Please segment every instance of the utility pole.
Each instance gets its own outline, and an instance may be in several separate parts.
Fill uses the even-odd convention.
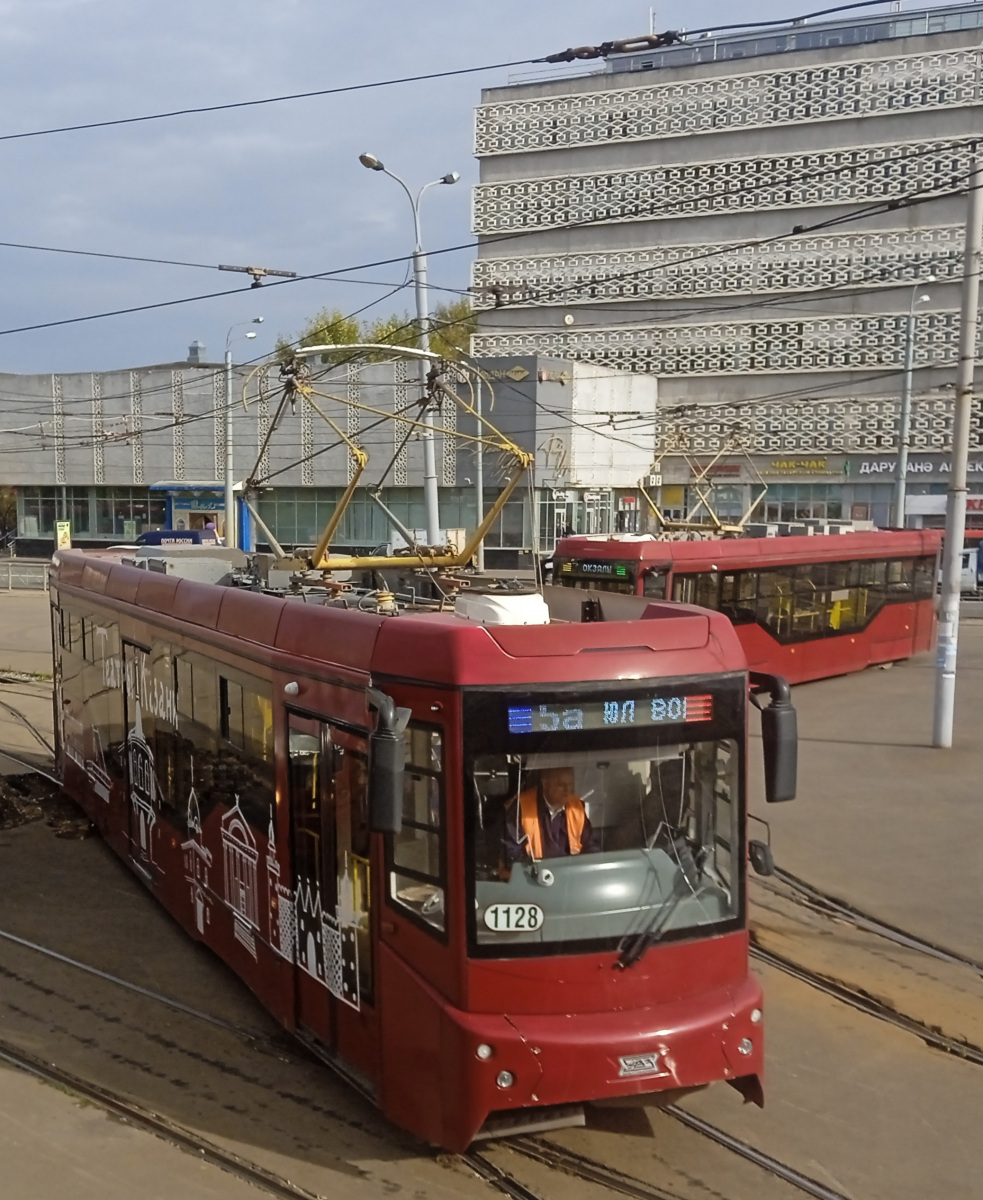
[[[238,322],[230,327],[227,334],[225,352],[225,445],[224,490],[225,517],[224,540],[227,547],[238,547],[237,513],[235,503],[234,481],[233,404],[232,392],[233,386],[233,364],[232,335],[234,330],[246,324],[259,324],[263,322],[263,317],[255,317],[249,322]],[[255,332],[249,332],[244,336],[249,339],[253,339],[257,336]],[[219,268],[232,270],[238,268]]]
[[[360,163],[367,169],[384,173],[400,185],[408,198],[413,212],[415,243],[412,257],[420,348],[427,353],[430,348],[426,257],[422,244],[420,205],[423,196],[429,188],[439,185],[454,185],[460,178],[459,173],[453,171],[423,185],[418,191],[415,197],[404,180],[386,167],[376,156],[366,152],[358,156]],[[419,361],[419,377],[425,406],[421,415],[424,464],[424,491],[427,543],[433,547],[440,543],[439,497],[436,468],[433,409],[427,399],[429,360],[422,357]]]
[[[947,499],[945,541],[943,554],[941,606],[939,615],[933,740],[934,747],[948,748],[952,745],[960,599],[961,560],[965,531],[969,442],[976,348],[983,220],[983,173],[977,149],[974,145],[969,176],[959,348],[953,426],[950,482]]]
[[[483,518],[483,503],[484,481],[483,458],[483,443],[479,440],[476,445],[476,458],[475,462],[476,470],[476,527],[481,525]],[[476,380],[475,391],[476,400],[477,426],[476,432],[479,439],[483,437],[482,412],[482,390],[483,382],[479,373]],[[475,556],[475,564],[477,572],[484,573],[484,540],[478,544]]]
[[[910,445],[911,403],[915,329],[915,307],[917,303],[927,302],[932,298],[927,294],[917,295],[921,283],[916,283],[912,289],[906,327],[905,355],[899,426],[898,456],[896,473],[893,524],[899,528],[904,528],[906,523],[906,478]],[[925,282],[935,282],[935,274],[930,274]]]

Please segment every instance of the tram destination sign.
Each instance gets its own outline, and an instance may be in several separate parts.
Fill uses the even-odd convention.
[[[618,578],[630,578],[630,564],[614,560],[604,560],[570,559],[561,564],[561,573],[577,573],[587,576]]]
[[[615,697],[569,705],[554,703],[517,706],[511,704],[507,710],[509,734],[540,733],[632,727],[642,728],[669,724],[710,721],[713,717],[713,698],[711,694],[619,698]]]

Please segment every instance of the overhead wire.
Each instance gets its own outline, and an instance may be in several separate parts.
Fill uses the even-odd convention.
[[[0,134],[0,142],[26,139],[59,134],[145,123],[179,117],[259,107],[292,101],[352,93],[407,84],[486,72],[531,64],[537,60],[525,59],[386,79],[249,100],[210,105],[202,105],[129,117],[115,118],[4,134]]]
[[[146,312],[238,294],[245,289],[233,288],[210,293],[157,302],[0,330],[0,336],[31,332],[142,312]],[[396,263],[407,263],[413,255],[401,255],[360,264],[265,282],[264,288],[279,287]],[[484,242],[470,241],[428,251],[428,257],[450,254],[482,245],[495,244],[541,232],[537,229],[515,231],[507,234],[487,236]],[[550,227],[549,232],[563,232],[589,225],[594,226],[622,219],[617,215],[601,218],[593,217]],[[840,173],[847,168],[830,168],[821,171],[804,173],[787,181],[792,182]],[[903,162],[937,151],[937,146],[892,158],[891,162]],[[907,202],[905,197],[895,197],[889,200],[879,201],[872,207],[899,206]],[[726,194],[740,194],[757,191],[769,184],[743,186]],[[941,199],[945,196],[961,194],[959,188],[947,193],[938,193],[925,199]],[[952,147],[975,144],[978,139],[968,138],[952,143]],[[777,240],[779,236],[800,236],[808,230],[803,229],[764,240]],[[643,217],[658,215],[657,210],[648,210]],[[851,219],[863,219],[864,213]],[[711,257],[716,250],[701,257]]]

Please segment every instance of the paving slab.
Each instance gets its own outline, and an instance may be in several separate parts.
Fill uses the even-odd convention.
[[[810,883],[912,933],[983,960],[983,680],[983,621],[964,621],[960,631],[954,745],[948,750],[931,747],[935,668],[934,655],[922,655],[895,666],[794,687],[792,698],[799,715],[799,790],[795,802],[767,807],[762,801],[760,742],[751,741],[751,811],[770,822],[776,863]]]

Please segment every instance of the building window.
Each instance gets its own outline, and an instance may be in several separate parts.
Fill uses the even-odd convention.
[[[842,488],[838,485],[816,484],[769,484],[767,494],[755,509],[754,520],[771,522],[788,522],[808,520],[842,520]]]

